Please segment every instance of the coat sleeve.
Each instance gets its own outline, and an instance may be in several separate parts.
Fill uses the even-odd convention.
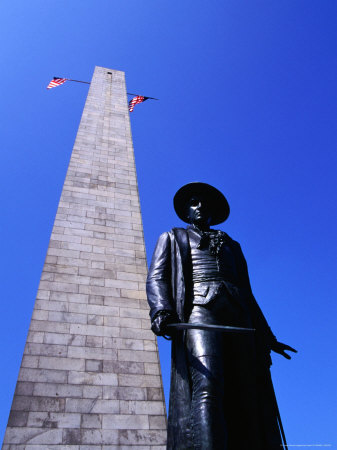
[[[158,240],[152,259],[148,274],[146,285],[147,296],[150,309],[151,320],[157,312],[165,310],[166,311],[174,311],[172,304],[171,272],[171,241],[168,233],[166,232],[161,235]]]
[[[238,262],[239,268],[239,272],[240,284],[246,293],[246,297],[248,301],[254,324],[258,332],[261,336],[267,345],[271,345],[276,339],[263,314],[252,292],[248,271],[247,263],[242,251],[239,243],[235,242],[236,246],[236,251]]]

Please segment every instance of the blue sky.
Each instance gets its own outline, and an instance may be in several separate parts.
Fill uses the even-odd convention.
[[[235,0],[190,1],[118,0],[26,1],[2,0],[0,4],[0,31],[1,71],[0,79],[1,149],[1,265],[2,289],[0,341],[2,347],[0,425],[1,435],[5,429],[37,289],[55,214],[88,87],[71,82],[47,92],[46,87],[53,75],[90,81],[95,65],[126,71],[128,91],[160,98],[137,106],[132,114],[132,128],[148,259],[160,233],[181,223],[173,211],[172,196],[181,185],[196,180],[211,183],[225,193],[231,206],[230,219],[219,227],[241,243],[248,262],[253,290],[276,336],[300,351],[290,362],[277,355],[273,357],[272,375],[289,444],[336,444],[336,331],[336,263],[336,219],[335,212],[337,80],[337,3],[332,0]],[[160,338],[160,350],[166,394],[168,389],[169,346]]]

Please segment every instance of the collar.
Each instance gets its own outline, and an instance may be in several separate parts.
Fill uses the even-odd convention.
[[[192,224],[190,224],[187,226],[187,230],[189,230],[193,231],[199,235],[200,236],[212,236],[216,235],[221,236],[224,238],[228,236],[227,235],[225,232],[219,230],[209,229],[206,231],[199,229],[196,225]]]
[[[210,229],[207,231],[200,230],[198,227],[193,224],[187,226],[187,230],[196,233],[199,239],[199,242],[197,248],[209,247],[211,253],[218,254],[222,246],[228,242],[228,236],[225,232],[218,230],[214,230]]]
[[[187,226],[187,230],[191,230],[194,231],[200,235],[202,235],[206,233],[211,233],[215,231],[215,230],[210,229],[206,231],[204,231],[200,229],[195,225],[194,224],[190,224]]]

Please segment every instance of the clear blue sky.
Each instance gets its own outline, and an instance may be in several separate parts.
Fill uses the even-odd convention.
[[[177,189],[186,182],[198,180],[211,183],[224,192],[231,205],[230,219],[220,227],[241,243],[248,262],[253,290],[276,336],[300,351],[290,362],[274,355],[272,373],[289,444],[336,444],[336,282],[336,236],[335,195],[337,126],[337,3],[333,0],[170,0],[100,0],[44,1],[2,0],[0,4],[1,191],[1,336],[0,431],[2,436],[6,424],[46,251],[74,140],[88,89],[86,85],[69,83],[48,92],[45,88],[53,75],[90,81],[95,65],[126,71],[128,91],[160,98],[137,106],[132,114],[132,126],[147,252],[150,258],[158,235],[173,226],[181,225],[172,208],[172,198]],[[169,345],[159,340],[166,393],[168,389]]]

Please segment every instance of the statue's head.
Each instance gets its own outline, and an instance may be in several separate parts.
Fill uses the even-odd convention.
[[[227,200],[221,192],[212,186],[206,183],[194,182],[185,185],[178,190],[174,197],[174,208],[179,218],[185,222],[194,224],[198,226],[205,227],[218,224],[223,222],[228,218],[230,210]]]

